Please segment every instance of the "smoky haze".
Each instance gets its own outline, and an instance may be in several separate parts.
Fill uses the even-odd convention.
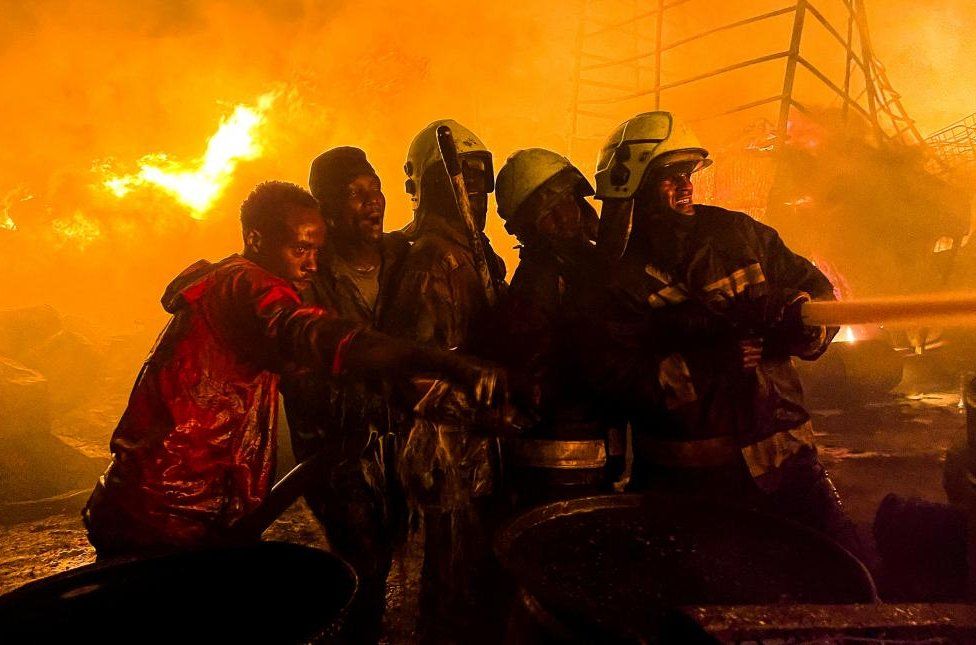
[[[0,309],[46,303],[115,331],[157,328],[165,316],[157,301],[168,280],[198,258],[218,259],[239,249],[238,205],[257,182],[274,178],[305,184],[309,160],[336,144],[362,146],[381,176],[388,199],[387,228],[398,228],[410,219],[401,166],[411,137],[434,118],[452,117],[474,130],[494,152],[496,170],[515,149],[538,145],[569,153],[576,41],[582,2],[355,2],[198,2],[161,0],[137,3],[94,0],[73,2],[4,2],[0,36],[0,69],[5,80],[4,118],[0,124],[0,256]],[[868,6],[875,50],[924,134],[976,110],[970,79],[975,62],[966,35],[976,27],[976,6],[963,0],[924,3],[880,0]],[[208,140],[238,104],[251,105],[268,91],[278,96],[255,132],[263,149],[256,158],[241,160],[214,207],[196,217],[164,191],[141,187],[120,198],[104,188],[105,169],[131,174],[147,154],[164,154],[172,161],[190,163],[204,155]],[[668,62],[672,74],[744,45],[730,36],[703,52]],[[512,269],[517,262],[512,241],[492,215],[487,232]],[[748,48],[766,51],[789,35],[779,31],[752,34]],[[777,73],[759,71],[735,78],[738,88],[770,83]],[[719,85],[682,101],[720,102],[729,88]],[[623,18],[633,3],[605,3],[604,23]],[[594,148],[574,148],[574,160],[592,176]],[[706,145],[724,143],[721,131],[702,127]],[[687,13],[674,19],[686,22],[718,18]],[[756,0],[757,13],[770,3]]]

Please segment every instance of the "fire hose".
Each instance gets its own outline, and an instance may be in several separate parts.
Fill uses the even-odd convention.
[[[832,326],[881,323],[900,325],[938,324],[943,325],[976,326],[976,293],[947,293],[841,301],[813,301],[802,304],[801,316],[804,324],[814,326]],[[243,519],[230,530],[241,539],[256,538],[285,510],[300,497],[317,471],[327,464],[329,455],[323,452],[299,464],[276,484],[263,504],[249,516]]]
[[[935,324],[942,326],[976,326],[976,293],[945,293],[838,301],[817,301],[807,302],[802,305],[801,316],[804,324],[812,326],[832,326],[881,323],[904,326]]]

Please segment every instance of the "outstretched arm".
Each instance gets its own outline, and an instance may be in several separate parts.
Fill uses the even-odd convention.
[[[289,365],[337,374],[344,373],[365,376],[401,377],[426,376],[446,379],[472,392],[479,403],[491,401],[497,384],[503,380],[498,369],[480,364],[454,353],[420,346],[367,329],[360,323],[336,318],[321,308],[303,306],[292,288],[279,279],[262,282],[241,279],[235,287],[236,300],[250,310],[249,315],[240,318],[244,327],[249,327],[263,339],[262,345],[279,368]]]

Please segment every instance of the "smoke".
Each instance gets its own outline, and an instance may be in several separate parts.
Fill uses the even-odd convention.
[[[67,313],[81,314],[119,332],[141,322],[154,329],[164,317],[157,300],[169,278],[199,257],[217,259],[239,249],[238,205],[258,181],[275,178],[305,184],[309,161],[328,147],[353,144],[364,148],[383,181],[388,200],[387,227],[396,229],[410,220],[409,204],[402,187],[404,158],[411,137],[434,118],[452,117],[474,130],[494,152],[496,169],[517,148],[541,146],[569,153],[576,42],[583,1],[563,3],[540,0],[505,3],[436,0],[429,2],[228,1],[6,0],[0,7],[0,69],[5,80],[4,120],[0,121],[0,194],[4,208],[0,216],[0,309],[48,302]],[[972,68],[963,34],[976,24],[976,9],[961,0],[924,4],[896,0],[869,6],[875,47],[913,114],[928,132],[966,114],[972,97],[961,75]],[[191,165],[205,154],[208,140],[239,105],[250,105],[269,91],[278,95],[260,131],[262,156],[239,161],[225,190],[201,219],[163,191],[140,189],[120,198],[102,185],[106,168],[133,173],[140,159],[163,153],[169,161]],[[764,70],[674,101],[679,110],[688,105],[720,106],[731,90],[776,91],[777,74]],[[698,57],[668,59],[666,72],[672,75],[740,50],[744,43],[727,37]],[[487,231],[512,268],[516,263],[514,242],[492,216]],[[705,17],[700,10],[675,17],[674,28],[744,10],[725,3]],[[633,2],[599,2],[601,23],[612,23],[633,10]],[[739,124],[719,123],[700,132],[708,145],[718,147]],[[592,175],[596,142],[574,148],[574,158],[584,172]],[[750,51],[771,51],[772,35],[747,38]],[[654,106],[644,97],[623,108],[618,120]],[[604,47],[616,46],[622,37],[610,37]]]
[[[969,229],[968,195],[926,171],[929,160],[919,148],[895,144],[879,145],[869,136],[869,130],[843,127],[839,112],[827,111],[794,121],[790,142],[780,154],[775,181],[771,191],[766,221],[774,226],[794,250],[828,266],[835,283],[843,285],[845,298],[912,293],[929,293],[950,288],[961,240]]]
[[[923,135],[930,134],[976,111],[976,97],[971,80],[976,74],[976,62],[971,37],[976,30],[976,4],[962,0],[929,0],[923,3],[910,0],[886,0],[870,3],[868,10],[874,47],[877,55],[884,63],[891,81],[901,94],[906,108],[915,120]]]
[[[363,146],[383,179],[388,197],[388,228],[402,227],[410,218],[409,203],[402,187],[402,166],[410,138],[431,120],[452,116],[473,129],[494,149],[499,165],[514,148],[536,145],[564,149],[572,65],[571,48],[577,14],[539,1],[504,10],[490,3],[306,2],[89,2],[7,2],[0,32],[0,67],[6,80],[5,117],[0,125],[0,195],[6,195],[0,229],[2,308],[46,302],[123,329],[137,320],[160,321],[158,297],[169,278],[198,257],[218,258],[239,249],[238,205],[257,182],[274,177],[305,184],[309,160],[326,148],[344,144]],[[154,154],[189,166],[205,154],[207,141],[238,104],[250,104],[270,90],[279,95],[261,131],[263,156],[237,165],[232,182],[201,221],[165,192],[141,189],[119,198],[103,185],[106,169],[135,171],[138,161]],[[498,240],[505,234],[495,222],[488,232]]]

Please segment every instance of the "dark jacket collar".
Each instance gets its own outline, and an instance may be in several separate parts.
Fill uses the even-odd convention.
[[[314,290],[318,303],[335,312],[339,317],[355,319],[372,323],[376,321],[395,287],[394,282],[399,276],[401,264],[409,248],[409,244],[404,235],[398,232],[383,234],[380,240],[381,262],[379,272],[379,295],[374,308],[370,308],[357,287],[349,277],[337,269],[338,258],[333,247],[327,247],[323,264],[317,277],[314,282]]]

